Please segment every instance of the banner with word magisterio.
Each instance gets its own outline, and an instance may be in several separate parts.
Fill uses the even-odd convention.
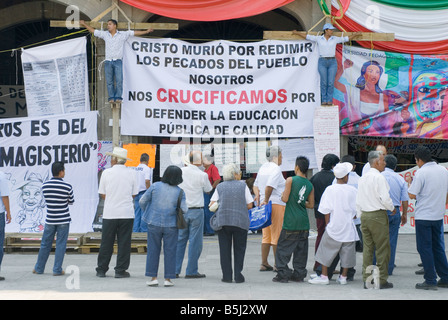
[[[347,135],[444,139],[448,139],[448,55],[420,55],[386,52],[345,46],[338,58],[339,65],[335,83],[334,103],[339,105],[341,133]]]
[[[97,126],[97,112],[84,112],[33,118],[15,118],[0,121],[0,171],[4,172],[9,181],[10,197],[9,195],[12,220],[6,227],[6,232],[43,232],[46,214],[46,206],[41,190],[42,184],[52,177],[51,166],[56,161],[62,161],[65,165],[65,175],[64,180],[72,185],[75,199],[74,205],[69,206],[71,221],[70,232],[81,233],[91,231],[98,201],[97,182],[98,153]]]
[[[121,133],[125,135],[246,138],[251,137],[312,137],[314,110],[320,103],[318,67],[318,54],[314,43],[307,41],[277,41],[273,40],[250,43],[238,43],[221,40],[198,44],[171,39],[146,39],[133,37],[124,46],[124,96],[121,125]]]

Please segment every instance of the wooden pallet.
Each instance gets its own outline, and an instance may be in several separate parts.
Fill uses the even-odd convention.
[[[20,251],[35,251],[39,249],[41,244],[42,238],[43,233],[5,233],[5,244],[4,248],[7,253],[11,252]],[[82,239],[84,234],[77,234],[69,234],[67,242],[67,250],[75,249],[82,244]],[[52,248],[54,251],[55,247],[55,241],[53,241]]]
[[[87,254],[100,251],[99,250],[101,242],[101,236],[102,236],[101,232],[90,232],[92,233],[87,233],[83,236],[82,240],[82,244],[78,248],[78,252],[83,254]],[[147,233],[132,233],[131,244],[131,252],[144,253],[146,252],[147,242]],[[117,253],[117,245],[115,241],[114,249],[114,253]]]
[[[78,247],[77,246],[78,253],[85,254],[95,253],[99,252],[100,246],[99,244],[91,244],[87,245],[82,245]],[[137,253],[142,254],[146,253],[146,244],[131,244],[131,253],[133,252]],[[113,253],[116,254],[118,250],[118,248],[116,244],[115,243]]]
[[[6,253],[29,251],[38,251],[40,247],[43,233],[5,233],[5,243],[4,248]],[[90,233],[77,233],[69,234],[67,242],[67,251],[74,250],[75,252],[89,254],[87,253],[98,252],[101,242],[102,232],[92,232]],[[147,233],[132,233],[131,248],[132,252],[141,253],[145,253],[147,245]],[[116,242],[114,248],[114,253],[118,252]],[[55,241],[52,242],[52,250],[55,250]]]

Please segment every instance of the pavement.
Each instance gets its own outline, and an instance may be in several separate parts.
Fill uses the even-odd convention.
[[[110,270],[105,278],[97,278],[95,271],[97,254],[67,253],[64,260],[65,276],[53,276],[52,269],[55,254],[51,254],[44,274],[38,275],[31,273],[37,258],[37,252],[27,253],[5,253],[0,274],[7,279],[0,282],[0,300],[139,300],[143,299],[156,300],[162,299],[187,301],[251,301],[257,303],[280,300],[430,300],[448,300],[448,289],[440,288],[436,291],[415,290],[415,284],[423,281],[423,277],[415,274],[420,260],[416,249],[415,234],[400,234],[399,238],[394,275],[389,277],[389,281],[395,286],[391,289],[364,289],[361,275],[362,253],[357,253],[357,262],[355,280],[345,285],[341,285],[332,280],[329,285],[312,285],[306,281],[302,283],[273,283],[274,272],[259,272],[261,240],[261,234],[249,234],[243,274],[247,280],[243,283],[223,283],[219,259],[219,249],[217,236],[204,237],[203,251],[199,263],[199,272],[206,274],[206,278],[198,279],[185,279],[183,274],[173,281],[175,285],[171,287],[149,287],[145,284],[148,278],[144,276],[147,255],[135,253],[131,255],[130,278],[115,279],[113,269],[117,255],[112,257]],[[313,273],[315,236],[310,236],[309,245],[308,276]],[[159,282],[163,283],[163,257],[161,257],[159,272]],[[269,262],[273,264],[274,260],[271,252]]]

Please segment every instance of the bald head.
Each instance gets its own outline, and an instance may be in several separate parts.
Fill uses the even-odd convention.
[[[379,145],[376,147],[376,151],[378,151],[382,152],[382,153],[384,156],[387,155],[387,150],[385,146],[383,145]]]

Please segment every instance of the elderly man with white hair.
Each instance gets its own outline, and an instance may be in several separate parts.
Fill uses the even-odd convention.
[[[191,151],[184,162],[186,166],[182,168],[182,175],[183,181],[179,186],[185,192],[188,211],[184,215],[186,221],[188,225],[186,229],[179,229],[178,242],[176,253],[176,276],[180,274],[181,269],[186,249],[188,242],[188,262],[187,264],[185,278],[195,279],[196,278],[204,278],[205,274],[198,273],[198,261],[202,252],[203,240],[204,212],[204,192],[210,192],[212,188],[207,174],[199,169],[202,164],[202,153],[199,151]]]
[[[272,245],[275,257],[277,244],[282,228],[286,203],[282,201],[281,197],[285,187],[285,179],[280,168],[282,161],[282,151],[280,147],[276,146],[270,146],[266,151],[266,157],[268,161],[261,166],[259,170],[254,184],[255,202],[259,205],[267,204],[270,200],[272,204],[272,211],[271,218],[272,222],[270,226],[262,229],[263,236],[262,239],[261,254],[262,258],[260,271],[268,271],[273,270],[273,267],[268,264],[268,257]]]
[[[376,265],[379,271],[379,285],[380,289],[385,289],[394,287],[391,283],[387,282],[388,276],[388,265],[390,258],[389,223],[387,211],[388,210],[395,214],[395,208],[389,193],[390,188],[386,179],[381,173],[385,168],[386,164],[384,158],[384,154],[380,151],[370,151],[368,155],[368,160],[371,167],[369,171],[359,179],[356,203],[358,212],[361,216],[361,228],[363,239],[363,278],[366,288],[370,287],[370,283],[365,282],[371,277],[366,271],[368,267],[372,264],[374,252],[376,256]]]
[[[223,275],[222,282],[232,282],[232,243],[234,251],[234,279],[236,283],[241,283],[245,281],[242,271],[243,267],[247,241],[247,235],[250,222],[249,220],[248,209],[252,208],[252,204],[253,200],[249,189],[245,183],[241,181],[241,169],[235,164],[226,164],[223,169],[223,177],[224,181],[217,186],[216,191],[212,196],[210,206],[219,200],[219,208],[215,214],[218,237],[219,242],[221,267]]]

